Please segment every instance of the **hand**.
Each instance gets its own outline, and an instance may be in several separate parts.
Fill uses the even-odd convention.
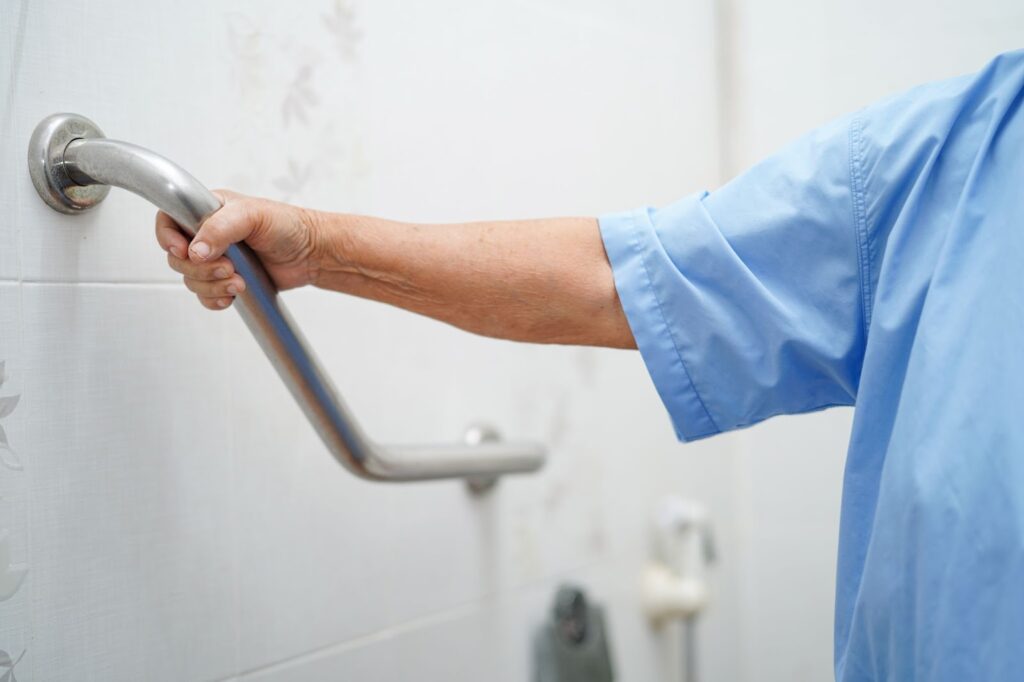
[[[203,305],[212,310],[228,308],[236,295],[245,289],[245,282],[235,272],[231,262],[223,255],[230,245],[244,240],[256,253],[279,289],[294,288],[315,282],[319,271],[321,254],[321,236],[317,213],[290,205],[221,190],[214,192],[224,202],[224,206],[204,221],[191,243],[169,215],[159,211],[156,218],[156,239],[167,253],[170,267],[183,275],[186,287],[197,295]]]

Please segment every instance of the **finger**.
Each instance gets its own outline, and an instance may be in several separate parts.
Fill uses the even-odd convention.
[[[156,214],[155,224],[157,241],[164,250],[180,258],[186,257],[189,243],[188,238],[183,234],[178,226],[169,215],[161,211]]]
[[[228,258],[222,257],[211,262],[201,263],[194,263],[188,259],[176,257],[172,254],[168,254],[167,260],[170,267],[174,270],[190,278],[200,280],[223,280],[234,274],[234,266]]]
[[[204,297],[200,296],[199,299],[202,305],[211,310],[223,310],[229,307],[233,300],[231,297]]]
[[[213,281],[194,279],[185,276],[184,281],[187,288],[191,291],[202,297],[210,298],[219,297],[233,296],[238,294],[245,290],[245,284],[240,276],[235,275],[227,279]]]
[[[189,258],[194,262],[207,262],[220,257],[231,244],[242,241],[248,237],[258,223],[258,215],[252,201],[232,198],[219,210],[206,219],[198,231],[189,248]]]

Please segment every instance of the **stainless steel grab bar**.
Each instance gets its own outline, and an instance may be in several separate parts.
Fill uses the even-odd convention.
[[[235,302],[241,316],[329,450],[342,465],[361,478],[385,481],[406,481],[465,477],[476,490],[486,489],[499,475],[535,471],[543,465],[547,450],[542,444],[499,442],[493,433],[478,429],[468,431],[466,444],[383,447],[370,440],[355,421],[277,295],[277,289],[254,252],[245,243],[232,246],[227,255],[247,286]],[[101,202],[111,186],[122,187],[150,201],[173,218],[190,235],[194,235],[201,223],[222,206],[218,198],[187,172],[164,157],[133,144],[106,139],[98,127],[85,117],[72,114],[53,114],[37,125],[30,142],[28,160],[31,178],[43,201],[62,213],[79,213]]]

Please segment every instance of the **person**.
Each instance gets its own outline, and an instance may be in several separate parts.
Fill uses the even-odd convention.
[[[223,254],[228,245],[244,240],[256,251],[281,289],[312,285],[397,305],[479,334],[523,341],[639,349],[681,440],[688,441],[757,423],[771,416],[856,404],[843,489],[835,616],[835,673],[838,680],[1024,680],[1024,212],[1024,50],[1000,55],[976,74],[928,84],[876,103],[812,131],[712,193],[698,192],[660,209],[645,208],[602,216],[428,226],[311,210],[223,191],[224,207],[207,219],[190,244],[167,215],[157,215],[157,236],[172,266],[206,307],[223,310],[245,286]]]

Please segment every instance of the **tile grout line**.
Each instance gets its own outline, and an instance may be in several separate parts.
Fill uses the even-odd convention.
[[[493,606],[494,602],[513,597],[518,594],[560,582],[575,574],[596,569],[618,556],[613,556],[582,562],[562,570],[503,589],[491,590],[456,605],[406,620],[394,625],[389,625],[345,639],[294,654],[278,660],[239,671],[226,678],[218,678],[215,682],[240,682],[251,675],[273,671],[359,649],[397,637],[419,631],[428,627],[454,621]]]
[[[35,518],[35,497],[30,491],[27,497],[27,507],[25,524],[26,540],[26,565],[30,573],[34,564],[33,556],[35,544],[33,540],[33,530]],[[16,289],[16,297],[18,304],[18,315],[19,363],[18,372],[24,372],[25,346],[25,313],[24,290],[18,282]],[[34,640],[35,628],[35,609],[28,608],[28,621],[29,641]],[[34,476],[34,469],[33,462],[30,458],[28,466],[24,467],[23,471],[28,477],[28,491],[33,490]],[[31,603],[35,602],[36,585],[35,576],[26,576]],[[24,395],[26,386],[24,373],[19,375],[20,393]],[[31,670],[36,671],[37,667],[35,659],[30,657]]]
[[[480,604],[472,602],[406,621],[398,625],[384,627],[343,641],[330,644],[303,652],[263,665],[240,671],[231,677],[225,678],[219,682],[229,682],[233,680],[240,680],[257,673],[272,672],[276,670],[285,669],[297,664],[318,660],[349,651],[353,651],[375,643],[381,642],[428,627],[458,620],[480,610]]]
[[[30,0],[23,0],[20,4],[13,58],[10,71],[10,78],[4,112],[2,129],[10,135],[14,129],[13,113],[15,109],[17,87],[22,60]],[[24,302],[23,290],[20,285],[23,275],[23,232],[20,221],[15,221],[15,260],[17,268],[16,297],[18,308],[18,335],[19,373],[24,370],[23,363],[25,345]],[[25,564],[30,574],[34,564],[33,557],[35,545],[32,531],[35,514],[34,497],[31,493],[33,480],[33,468],[31,460],[22,472],[28,477],[25,519],[26,549]],[[34,608],[27,608],[26,652],[30,642],[34,640],[36,614]],[[34,603],[36,594],[36,577],[27,575],[23,578],[28,583],[29,603]],[[14,215],[21,215],[21,192],[13,191]],[[29,654],[28,667],[34,679],[38,666],[35,657]],[[19,375],[20,391],[23,395],[25,388],[23,375]]]
[[[143,280],[136,281],[134,280],[122,282],[105,282],[101,280],[70,280],[66,281],[52,280],[24,280],[0,280],[0,284],[15,284],[30,285],[36,287],[94,287],[109,288],[118,287],[138,289],[156,288],[160,289],[181,288],[182,291],[186,291],[180,282],[161,282],[157,280],[147,282]]]

